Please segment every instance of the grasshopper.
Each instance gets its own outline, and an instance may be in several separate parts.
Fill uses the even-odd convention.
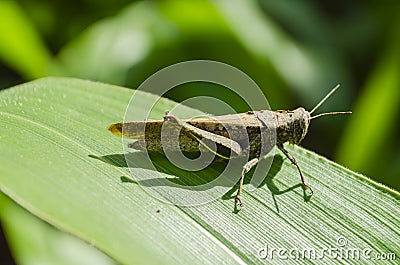
[[[187,120],[182,120],[166,111],[163,120],[137,122],[117,123],[110,125],[108,129],[115,135],[126,138],[138,140],[128,145],[133,149],[151,152],[178,151],[171,141],[161,141],[162,127],[167,126],[178,131],[179,150],[186,152],[198,152],[204,147],[213,152],[218,156],[227,159],[231,157],[249,157],[248,161],[243,166],[238,189],[235,198],[235,203],[244,206],[240,197],[245,175],[276,145],[289,160],[296,166],[300,176],[303,189],[308,190],[313,194],[313,190],[307,185],[302,171],[297,161],[284,147],[283,143],[295,144],[299,145],[306,135],[311,120],[321,116],[339,114],[348,114],[352,112],[331,112],[310,116],[319,107],[340,87],[337,84],[310,112],[301,107],[294,110],[279,110],[275,111],[265,110],[219,116],[212,116]],[[215,152],[209,148],[207,142],[215,143],[218,147]],[[168,139],[171,134],[167,132],[164,136]],[[225,154],[230,152],[230,156]]]

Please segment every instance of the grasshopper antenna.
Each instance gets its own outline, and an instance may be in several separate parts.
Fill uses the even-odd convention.
[[[311,115],[316,109],[318,109],[340,86],[340,84],[338,84],[313,108],[310,112]],[[312,119],[327,115],[345,114],[350,114],[353,112],[349,111],[345,111],[347,112],[331,112],[319,114],[311,117],[310,119]]]
[[[310,111],[310,115],[311,114],[326,101],[340,86],[340,84],[336,85],[322,100]]]
[[[350,114],[353,112],[349,111],[344,111],[346,112],[334,112],[322,113],[311,117],[310,120],[316,118],[323,116],[329,115],[342,114]]]

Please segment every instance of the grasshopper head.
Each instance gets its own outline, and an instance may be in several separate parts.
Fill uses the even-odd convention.
[[[300,107],[292,111],[290,117],[290,132],[288,136],[289,143],[294,144],[299,144],[304,138],[307,133],[310,120],[316,118],[327,115],[346,114],[350,114],[350,111],[340,112],[329,112],[316,115],[311,117],[311,114],[329,98],[339,87],[339,85],[337,85],[309,112],[304,109],[305,108]]]
[[[300,107],[294,110],[293,109],[292,117],[293,127],[289,136],[289,143],[292,144],[299,144],[304,138],[306,134],[307,134],[311,116],[310,117],[310,113],[303,108],[301,107]]]

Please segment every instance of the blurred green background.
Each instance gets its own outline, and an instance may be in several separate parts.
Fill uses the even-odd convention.
[[[166,66],[186,60],[205,59],[220,61],[236,67],[248,74],[263,90],[268,99],[272,109],[293,109],[301,105],[310,110],[335,84],[340,83],[342,87],[317,112],[352,110],[354,114],[347,116],[330,116],[313,121],[308,135],[302,145],[347,167],[400,191],[399,110],[400,88],[399,82],[400,64],[400,2],[384,0],[350,1],[232,1],[228,0],[202,1],[127,1],[83,0],[79,1],[22,0],[18,1],[0,1],[0,89],[45,76],[67,76],[94,80],[129,87],[134,89],[152,74]],[[224,88],[205,84],[192,84],[178,87],[165,96],[178,101],[198,95],[207,95],[223,99],[238,111],[243,112],[248,110],[241,100],[227,93]]]
[[[398,1],[174,1],[78,1],[0,1],[0,88],[4,88],[48,75],[67,76],[88,79],[134,88],[156,71],[174,63],[195,59],[207,59],[220,61],[236,67],[248,74],[263,90],[273,109],[291,109],[301,106],[311,109],[335,84],[340,83],[343,87],[318,111],[352,110],[354,114],[347,116],[332,116],[314,120],[302,145],[393,188],[400,190],[399,120],[400,6]],[[205,84],[192,84],[176,88],[165,96],[180,101],[198,95],[209,95],[224,99],[238,111],[242,112],[248,110],[241,100],[234,97],[230,98],[224,88]]]

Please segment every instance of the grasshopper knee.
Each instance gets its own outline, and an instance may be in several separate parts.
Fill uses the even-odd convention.
[[[247,162],[243,167],[243,174],[247,173],[248,172],[259,162],[259,158],[253,158],[253,159]]]

